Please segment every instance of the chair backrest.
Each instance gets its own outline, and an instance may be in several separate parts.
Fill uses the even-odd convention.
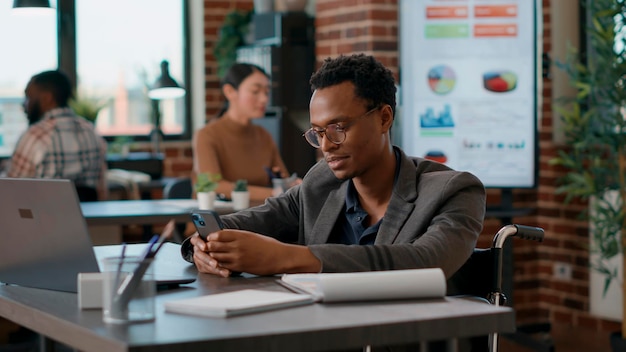
[[[91,202],[98,201],[98,194],[96,189],[92,187],[75,185],[75,186],[79,199],[80,202]]]
[[[162,199],[191,199],[193,191],[191,179],[187,177],[181,177],[168,182],[163,191]]]
[[[447,295],[468,295],[485,298],[492,292],[496,268],[493,257],[491,248],[482,249],[476,248],[470,257],[462,267],[448,280],[447,291]]]
[[[494,237],[491,248],[483,249],[475,249],[470,257],[464,264],[448,281],[447,295],[465,295],[482,299],[491,304],[505,305],[505,298],[502,291],[503,247],[508,237],[514,237],[541,242],[544,236],[544,231],[540,228],[514,224],[502,227]],[[471,351],[497,351],[498,341],[498,334],[492,334],[490,342],[488,336],[473,337],[461,342],[469,343]]]
[[[489,304],[489,297],[493,290],[494,284],[495,270],[497,270],[497,265],[494,261],[493,252],[491,248],[479,249],[481,248],[475,248],[471,256],[464,264],[447,282],[447,295],[454,296],[467,296],[477,300],[482,300]],[[489,339],[486,334],[485,336],[478,336],[465,339],[460,339],[458,342],[464,351],[477,352],[489,352]]]

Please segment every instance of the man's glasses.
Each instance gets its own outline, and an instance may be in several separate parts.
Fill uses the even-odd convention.
[[[367,116],[381,107],[379,106],[370,110],[349,122],[345,123],[342,122],[342,125],[336,124],[330,124],[323,128],[315,128],[313,127],[306,131],[302,134],[309,144],[315,148],[320,148],[324,135],[331,142],[338,145],[344,142],[346,138],[346,133],[347,129],[358,121],[363,117]]]

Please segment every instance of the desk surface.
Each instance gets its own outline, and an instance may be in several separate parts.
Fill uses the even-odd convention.
[[[428,340],[483,335],[492,332],[508,333],[515,330],[514,312],[509,307],[498,307],[467,299],[447,297],[443,299],[431,300],[331,304],[316,304],[229,318],[205,318],[174,314],[164,312],[163,303],[169,300],[249,288],[276,290],[283,290],[272,277],[254,277],[220,278],[201,274],[196,282],[171,291],[160,291],[157,296],[156,317],[155,322],[129,325],[108,325],[103,323],[101,310],[78,310],[76,294],[12,286],[0,285],[0,315],[55,340],[83,351],[242,351],[246,350],[265,351],[318,351],[357,348],[364,345],[387,345],[411,343]]]
[[[89,225],[119,225],[142,224],[152,224],[165,223],[172,219],[178,222],[185,222],[189,221],[189,215],[190,211],[197,208],[197,200],[193,199],[162,199],[160,200],[127,200],[109,201],[87,202],[81,203],[82,212],[86,220]],[[220,214],[233,213],[232,202],[216,201],[215,206],[215,210]]]

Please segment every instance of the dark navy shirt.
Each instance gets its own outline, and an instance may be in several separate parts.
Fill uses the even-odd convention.
[[[346,201],[343,216],[339,216],[338,220],[334,228],[330,239],[332,243],[368,245],[374,244],[376,236],[383,219],[366,228],[369,216],[365,210],[361,207],[355,187],[352,180],[349,180],[346,197]],[[394,187],[398,177],[400,166],[400,156],[398,151],[394,149],[396,160],[396,167],[394,181]]]

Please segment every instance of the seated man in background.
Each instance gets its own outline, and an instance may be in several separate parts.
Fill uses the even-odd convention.
[[[210,234],[206,243],[196,233],[182,244],[183,256],[189,261],[193,261],[200,271],[225,277],[232,272],[246,272],[259,275],[288,273],[349,272],[440,267],[448,278],[463,265],[472,253],[482,228],[485,209],[485,190],[481,182],[470,173],[455,171],[440,163],[406,155],[400,148],[392,145],[390,134],[396,108],[394,79],[391,71],[370,56],[360,54],[327,59],[310,80],[313,92],[310,104],[311,128],[303,134],[309,143],[323,152],[323,159],[311,168],[301,183],[280,196],[268,199],[264,205],[221,217],[226,229]]]
[[[82,202],[107,199],[107,190],[105,178],[106,170],[106,141],[97,134],[92,123],[74,113],[68,104],[72,94],[72,88],[69,78],[61,71],[45,71],[33,76],[26,87],[24,107],[29,127],[20,138],[13,153],[7,176],[23,178],[51,178],[68,179],[73,180]]]

